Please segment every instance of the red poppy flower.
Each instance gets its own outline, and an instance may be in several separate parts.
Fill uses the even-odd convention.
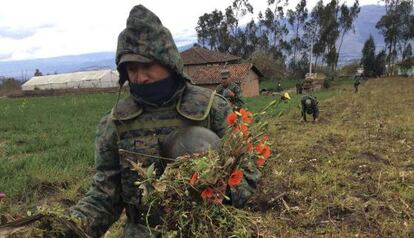
[[[231,175],[230,176],[229,181],[228,179],[228,184],[231,186],[236,186],[240,184],[243,177],[243,172],[241,170],[235,169]]]
[[[263,149],[264,144],[260,143],[259,144],[258,143],[256,147],[256,151],[258,154],[262,154],[261,153]]]
[[[261,143],[259,143],[256,147],[256,151],[259,155],[263,156],[264,159],[266,159],[270,156],[271,152],[270,147],[268,145]]]
[[[265,161],[264,159],[259,158],[257,159],[256,160],[256,165],[260,167],[262,167],[264,165]]]
[[[262,142],[262,143],[266,142],[269,138],[268,135],[263,135]]]
[[[228,115],[227,120],[227,121],[229,125],[233,125],[235,122],[237,118],[237,114],[233,113],[232,113]]]
[[[201,192],[201,197],[205,200],[213,197],[214,193],[214,190],[212,188],[208,187]]]
[[[264,147],[261,155],[266,159],[270,156],[271,152],[270,147],[268,145],[264,145]]]
[[[240,130],[242,133],[245,139],[246,138],[249,136],[249,129],[246,125],[242,124],[240,124]]]
[[[199,175],[196,171],[195,174],[194,172],[191,178],[189,184],[190,182],[190,185],[194,186],[198,179]]]
[[[242,109],[239,110],[240,113],[242,118],[243,122],[247,123],[251,123],[253,120],[253,118],[252,113],[242,108]]]

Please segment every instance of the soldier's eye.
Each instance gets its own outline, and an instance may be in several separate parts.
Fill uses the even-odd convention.
[[[133,63],[128,63],[126,68],[127,68],[128,71],[134,71],[138,70],[139,66],[139,64]]]

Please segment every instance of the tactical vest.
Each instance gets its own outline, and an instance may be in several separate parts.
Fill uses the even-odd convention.
[[[127,97],[119,102],[117,106],[111,111],[111,118],[116,126],[118,137],[118,149],[143,154],[148,156],[142,156],[130,153],[119,153],[119,157],[121,168],[122,200],[127,204],[127,216],[129,209],[130,216],[138,216],[132,210],[136,210],[141,201],[140,189],[133,183],[140,180],[138,173],[132,170],[131,161],[142,163],[143,167],[147,167],[154,162],[158,177],[162,174],[167,161],[156,157],[161,155],[159,146],[164,137],[174,130],[181,127],[192,125],[202,126],[208,128],[210,127],[210,118],[209,113],[213,103],[215,93],[211,90],[187,84],[183,93],[176,103],[170,106],[157,108],[140,105],[135,102],[131,96]]]

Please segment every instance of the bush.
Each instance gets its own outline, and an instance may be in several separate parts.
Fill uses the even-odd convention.
[[[6,78],[0,81],[0,96],[7,96],[21,91],[21,82],[13,78]]]
[[[354,76],[357,71],[357,70],[360,66],[361,65],[357,62],[356,62],[349,64],[345,65],[337,71],[338,75],[341,76]]]
[[[289,63],[289,67],[290,73],[293,77],[293,79],[297,80],[298,79],[304,79],[306,74],[309,70],[309,62],[307,58],[303,58],[296,62],[293,61],[293,60]]]
[[[323,88],[327,89],[331,87],[333,79],[332,81],[332,78],[327,77],[329,78],[324,79],[323,84]]]
[[[254,64],[260,71],[264,76],[266,78],[272,79],[276,81],[283,79],[286,73],[286,67],[283,61],[282,61],[278,59],[274,59],[272,55],[268,53],[261,51],[256,51],[256,52],[252,54],[251,59],[250,57],[249,62]]]

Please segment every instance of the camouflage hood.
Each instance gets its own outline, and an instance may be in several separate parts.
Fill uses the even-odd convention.
[[[119,83],[122,85],[127,79],[127,74],[125,68],[122,63],[120,63],[121,56],[127,54],[136,54],[158,62],[176,72],[180,76],[189,81],[191,80],[183,73],[183,61],[179,52],[168,29],[163,26],[159,18],[152,12],[143,6],[141,5],[136,5],[130,12],[127,22],[127,26],[120,34],[118,38],[118,42],[116,54],[116,62],[118,71],[120,74],[120,78]]]

